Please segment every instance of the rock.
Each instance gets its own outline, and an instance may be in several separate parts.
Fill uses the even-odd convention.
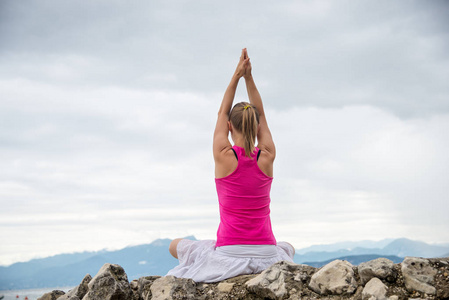
[[[230,293],[234,285],[234,283],[222,282],[217,285],[217,290],[222,293]]]
[[[321,269],[312,276],[309,286],[312,290],[322,295],[333,295],[352,294],[357,288],[357,284],[352,267],[354,267],[349,262],[340,260],[335,260],[322,267]]]
[[[311,277],[317,270],[316,268],[306,265],[302,264],[300,265],[296,265],[296,270],[293,272],[295,273],[294,280],[301,283],[301,287],[305,285],[307,287]]]
[[[195,282],[190,279],[180,278],[176,278],[173,276],[166,276],[155,280],[151,286],[151,290],[152,296],[151,300],[161,300],[184,299],[196,299],[195,294],[196,293]]]
[[[83,298],[83,300],[97,300],[101,299],[108,300],[128,300],[132,298],[132,291],[131,291],[127,276],[124,270],[121,266],[115,264],[111,264],[107,263],[102,267],[93,279],[89,282],[88,286],[88,290],[87,294]]]
[[[367,300],[371,299],[378,300],[387,300],[386,294],[387,292],[387,287],[383,284],[381,280],[375,277],[373,277],[365,286],[362,292],[362,300]]]
[[[92,279],[91,275],[87,274],[83,279],[81,283],[78,286],[71,290],[67,293],[59,298],[59,300],[79,300],[83,299],[83,298],[88,291],[88,285],[89,283]]]
[[[54,291],[45,294],[36,300],[55,300],[59,298],[65,294],[65,292],[58,290],[52,290]]]
[[[428,259],[432,268],[438,271],[434,278],[432,284],[436,289],[435,299],[449,299],[449,276],[448,278],[449,270],[449,257],[445,258],[438,258]]]
[[[433,282],[434,278],[438,271],[430,266],[429,260],[421,258],[410,257],[406,257],[402,263],[401,271],[403,275],[406,288],[409,292],[417,291],[432,295],[436,294],[436,290],[434,286],[429,284]]]
[[[151,300],[152,295],[151,290],[151,286],[155,280],[156,280],[162,277],[160,276],[145,276],[147,277],[142,277],[136,280],[134,280],[130,283],[130,287],[132,291],[133,295],[133,300]]]
[[[363,285],[372,279],[370,278],[376,277],[381,279],[385,279],[389,282],[394,282],[396,275],[394,269],[394,264],[391,260],[384,258],[378,258],[361,264],[358,267],[358,271]]]
[[[271,266],[256,277],[250,280],[246,284],[247,288],[252,292],[262,297],[267,297],[270,299],[281,299],[287,294],[287,290],[285,286],[285,279],[286,273],[290,273],[294,271],[298,265],[290,262],[285,261],[281,261]]]
[[[139,291],[139,287],[138,280],[136,279],[130,282],[130,287],[132,294],[132,300],[140,300],[141,296],[141,291]]]
[[[357,268],[345,261],[336,260],[320,269],[305,265],[300,265],[288,262],[277,262],[260,274],[241,275],[215,283],[196,283],[190,279],[176,278],[172,276],[148,276],[133,280],[130,284],[124,269],[117,265],[105,264],[93,279],[88,274],[78,286],[64,295],[64,291],[53,291],[42,296],[39,300],[104,300],[158,300],[163,299],[210,300],[246,300],[269,299],[298,300],[312,299],[367,300],[381,299],[386,300],[425,299],[449,299],[449,258],[438,258],[428,259],[407,257],[401,264],[392,264],[386,259],[375,260],[362,264]]]

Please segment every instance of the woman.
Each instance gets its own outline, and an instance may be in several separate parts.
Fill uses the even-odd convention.
[[[252,68],[246,49],[243,49],[238,65],[222,101],[214,134],[213,149],[215,164],[215,178],[220,210],[220,223],[217,233],[217,240],[192,241],[184,239],[174,239],[170,245],[169,250],[174,257],[179,259],[180,264],[166,274],[184,278],[191,278],[197,282],[215,282],[239,275],[258,273],[275,263],[282,260],[293,261],[294,248],[286,242],[276,242],[271,226],[270,215],[270,192],[273,175],[273,164],[275,157],[275,146],[265,116],[261,98],[251,74]],[[250,103],[242,102],[235,105],[231,110],[238,82],[243,77],[245,81]],[[230,132],[234,143],[233,147],[228,138]],[[259,144],[255,146],[256,136]]]

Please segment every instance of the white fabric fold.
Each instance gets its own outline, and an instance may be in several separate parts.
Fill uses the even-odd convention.
[[[216,250],[215,244],[215,240],[208,240],[194,241],[183,239],[178,244],[177,248],[179,265],[172,269],[166,274],[181,278],[190,278],[197,282],[216,282],[240,275],[251,274],[256,274],[261,272],[273,264],[280,261],[288,261],[293,262],[294,250],[292,246],[285,242],[280,242],[276,245],[268,245],[273,247],[265,247],[266,245],[262,245],[263,247],[255,247],[252,245],[241,245],[225,248]],[[240,251],[246,252],[245,257]],[[274,255],[273,248],[277,253]]]

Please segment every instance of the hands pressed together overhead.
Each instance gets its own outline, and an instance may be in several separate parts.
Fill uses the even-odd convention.
[[[235,73],[235,75],[239,78],[244,77],[246,78],[251,77],[251,68],[252,70],[250,59],[248,55],[247,50],[245,47],[242,51]]]

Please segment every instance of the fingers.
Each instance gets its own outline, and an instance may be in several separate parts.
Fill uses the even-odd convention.
[[[245,68],[250,65],[250,60],[248,57],[244,59],[243,64],[244,68]]]
[[[243,61],[246,57],[245,56],[246,48],[242,49],[242,50],[240,58],[240,61]]]
[[[246,48],[242,49],[242,50],[238,65],[237,66],[235,73],[236,74],[240,77],[244,75],[248,72],[247,69],[250,68],[251,68],[250,58],[248,56],[247,50]]]
[[[240,60],[244,60],[248,58],[248,55],[247,48],[243,48],[242,51],[241,55]]]

